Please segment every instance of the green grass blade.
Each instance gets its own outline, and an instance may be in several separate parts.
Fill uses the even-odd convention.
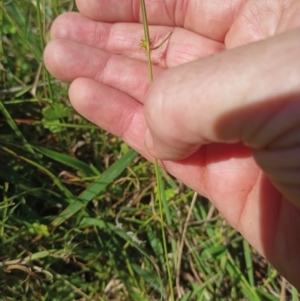
[[[165,182],[166,176],[167,178],[166,172],[159,168],[158,169],[158,170],[160,178],[160,187],[158,190],[158,200],[160,200],[162,204],[162,206],[160,209],[160,214],[161,218],[163,213],[164,219],[169,229],[173,232],[174,228],[172,218],[171,208],[169,205],[166,194],[167,192],[165,188]],[[178,250],[176,242],[174,238],[170,238],[172,253],[173,258],[174,266],[176,266],[178,258]],[[165,251],[167,252],[166,248]],[[157,187],[158,189],[158,184]],[[162,207],[162,212],[161,210]]]
[[[145,269],[141,269],[141,267],[136,264],[133,264],[132,266],[136,273],[156,291],[159,292],[161,296],[165,298],[165,297],[164,293],[162,289],[161,282],[158,282],[154,274]]]
[[[60,15],[59,14],[58,9],[58,5],[57,0],[51,0],[51,5],[54,11],[56,16]]]
[[[165,258],[165,262],[167,270],[169,286],[171,299],[172,301],[175,300],[171,270],[169,260],[168,253],[167,242],[164,223],[164,202],[165,198],[162,179],[160,171],[157,160],[155,160],[155,164],[154,164],[157,183],[159,203],[160,219],[161,225],[161,229],[163,244]]]
[[[40,6],[40,0],[36,0],[37,21],[39,28],[40,37],[40,41],[41,49],[45,49],[44,32],[43,27],[42,16]],[[54,97],[51,79],[49,72],[44,68],[43,67],[43,71],[44,71],[46,75],[46,79],[48,84],[48,90],[50,98],[54,103],[56,99]]]
[[[42,50],[39,46],[38,48],[39,42],[35,33],[30,30],[30,28],[28,25],[28,17],[26,20],[24,13],[20,9],[18,5],[15,1],[11,1],[5,6],[4,10],[4,14],[7,19],[10,23],[17,31],[22,41],[28,48],[38,62],[42,61]],[[29,2],[27,2],[28,7],[26,16],[30,11],[30,6],[33,5]]]
[[[37,21],[39,28],[40,45],[41,49],[44,49],[45,47],[44,35],[42,17],[40,6],[40,0],[36,0],[36,5],[37,17]]]
[[[159,176],[160,192],[160,196],[158,196],[158,198],[160,197],[162,201],[163,210],[167,225],[171,228],[173,228],[172,218],[171,216],[171,212],[166,196],[165,192],[165,188],[164,177],[163,179],[164,172],[159,168],[158,167]],[[159,191],[158,192],[159,194]]]
[[[241,281],[242,287],[242,291],[244,292],[245,296],[248,296],[250,300],[257,301],[261,301],[261,300],[257,293],[255,288],[251,286],[239,268],[237,264],[232,258],[228,252],[228,258],[229,260],[227,264],[227,267],[229,274],[232,273]]]
[[[0,238],[3,239],[4,237],[4,228],[5,222],[7,218],[7,211],[8,203],[9,203],[7,199],[7,194],[9,187],[9,185],[6,181],[3,186],[4,186],[3,188],[1,186],[0,189],[2,188],[3,189],[3,196],[2,195],[3,200],[1,200],[0,205],[0,213],[2,210],[2,221],[0,225]]]
[[[247,271],[249,284],[253,287],[255,286],[254,277],[254,270],[251,256],[251,252],[250,247],[247,241],[244,238],[243,243],[244,251],[244,255],[246,263],[246,267]]]
[[[0,110],[7,121],[7,122],[14,133],[23,143],[28,152],[32,154],[35,154],[35,152],[31,145],[28,143],[27,139],[23,136],[22,132],[21,132],[11,116],[2,102],[1,100],[0,103]]]
[[[299,295],[297,289],[294,287],[292,287],[292,301],[299,301],[300,297],[299,299]]]
[[[200,285],[193,285],[192,291],[185,294],[179,301],[184,301],[195,300],[197,299],[192,299],[200,295],[205,289],[208,286],[212,283],[216,282],[220,275],[218,274],[216,274],[204,282]],[[210,298],[208,299],[201,299],[204,300],[213,300]]]
[[[2,33],[3,25],[3,3],[4,2],[0,1],[0,61],[1,63],[4,57],[3,54],[3,46],[2,41],[3,31]]]
[[[69,202],[72,202],[72,198],[74,201],[74,198],[72,194],[63,184],[57,177],[46,168],[38,163],[23,156],[21,156],[17,154],[11,150],[5,147],[0,146],[1,149],[11,155],[29,164],[38,169],[45,174],[51,178],[53,182],[60,190],[62,192]]]
[[[265,301],[279,301],[278,297],[277,296],[275,297],[274,295],[267,292],[262,289],[258,288],[257,290],[258,294],[262,297],[261,298],[260,300]]]
[[[147,226],[146,228],[148,240],[151,247],[158,262],[162,265],[164,264],[164,259],[163,254],[164,256],[163,246],[161,240],[157,235],[156,230],[155,232],[151,226]]]
[[[94,176],[99,174],[100,173],[95,173],[93,168],[92,168],[87,164],[86,163],[75,158],[67,155],[66,154],[62,154],[52,150],[40,147],[35,147],[36,150],[48,157],[62,164],[70,167],[74,169],[83,173],[88,176]]]
[[[102,174],[101,178],[96,181],[92,184],[80,195],[78,200],[68,206],[52,223],[55,227],[59,225],[75,214],[80,210],[86,206],[89,202],[106,189],[107,185],[113,182],[117,176],[121,174],[126,167],[137,157],[137,153],[133,150],[130,150],[120,159],[112,165]]]

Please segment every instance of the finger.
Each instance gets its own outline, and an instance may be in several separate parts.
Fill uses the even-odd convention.
[[[186,155],[190,148],[195,148],[210,142],[230,143],[241,141],[254,148],[266,147],[264,144],[273,145],[279,147],[274,131],[288,132],[289,127],[297,126],[299,85],[300,72],[299,63],[300,31],[298,30],[260,42],[229,51],[201,60],[166,70],[154,82],[148,92],[145,104],[145,113],[151,132],[154,144],[153,152],[158,158],[179,159]],[[290,144],[299,136],[286,136]],[[271,123],[263,124],[274,116],[280,116]],[[289,117],[291,124],[281,122]],[[294,113],[290,112],[289,99],[292,103],[291,108]]]
[[[183,27],[199,34],[218,41],[224,41],[225,36],[229,29],[233,21],[236,14],[243,2],[242,0],[232,0],[229,5],[225,5],[223,0],[212,1],[208,0],[202,1],[193,0],[189,1],[180,0],[168,1],[154,0],[146,2],[148,19],[149,25],[159,25]],[[109,1],[105,0],[76,0],[77,6],[80,12],[89,18],[99,21],[112,23],[117,22],[142,22],[140,10],[140,1],[134,0],[113,0]]]
[[[51,30],[51,35],[52,39],[68,39],[80,43],[103,49],[109,52],[120,54],[144,61],[147,61],[147,56],[140,46],[141,40],[144,35],[142,24],[130,23],[108,23],[92,21],[77,13],[66,13],[57,18],[53,24]],[[223,43],[217,42],[184,29],[165,26],[150,26],[150,33],[153,49],[168,37],[167,41],[160,47],[151,53],[152,63],[164,67],[171,67],[207,56],[222,51],[224,47]]]
[[[130,95],[139,101],[143,100],[149,86],[149,80],[147,64],[137,60],[110,53],[100,49],[80,44],[66,40],[54,40],[49,43],[45,49],[44,58],[45,63],[49,71],[56,77],[64,81],[71,82],[79,77],[86,77],[96,80]],[[164,70],[163,69],[153,66],[154,77]]]
[[[300,32],[296,30],[269,40],[250,45],[190,64],[167,70],[152,85],[147,95],[145,111],[147,122],[150,129],[146,141],[146,145],[153,156],[161,159],[176,160],[189,156],[202,145],[213,142],[224,143],[231,143],[242,142],[255,150],[290,149],[300,144],[300,122],[299,115],[300,105],[299,101],[300,93],[300,62],[299,58]],[[300,186],[293,182],[288,183],[296,188],[297,193],[293,193],[293,200],[299,204],[299,199],[295,198],[296,194],[300,195]],[[276,186],[280,185],[287,198],[291,198],[283,181],[276,181]]]
[[[239,203],[234,205],[229,218],[230,222],[235,225],[238,217],[243,207],[241,200],[245,199],[255,182],[257,177],[258,169],[251,158],[251,154],[248,149],[241,145],[222,145],[222,146],[215,144],[202,148],[193,155],[186,159],[177,162],[167,161],[161,162],[161,165],[170,173],[201,194],[208,197],[213,201],[219,200],[218,191],[222,189],[222,199],[228,203]],[[128,145],[137,151],[148,160],[153,161],[153,157],[149,153],[144,144],[144,138],[147,126],[144,116],[142,104],[126,94],[89,78],[78,78],[71,84],[69,94],[72,104],[77,111],[86,118],[95,124],[115,135],[122,138]],[[240,187],[239,193],[233,196],[232,187]],[[226,210],[224,208],[222,213],[227,214]]]
[[[77,78],[71,85],[69,91],[69,96],[73,106],[83,116],[95,124],[109,132],[121,138],[136,150],[145,155],[146,151],[142,149],[141,138],[141,134],[145,129],[146,125],[142,111],[142,105],[127,94],[91,79],[85,78]]]

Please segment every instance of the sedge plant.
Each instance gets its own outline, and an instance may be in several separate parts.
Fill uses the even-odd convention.
[[[164,254],[168,277],[168,281],[169,289],[171,300],[175,300],[173,286],[172,276],[169,261],[167,243],[165,230],[164,225],[164,199],[165,199],[162,178],[160,169],[158,165],[158,161],[155,157],[154,164],[156,178],[157,194],[159,205],[160,221],[161,223],[162,239]],[[170,36],[170,35],[157,46],[152,48],[149,30],[145,0],[140,0],[144,31],[144,38],[141,42],[141,47],[146,50],[148,66],[149,80],[151,84],[154,80],[153,76],[151,57],[151,50],[154,50],[160,47]]]

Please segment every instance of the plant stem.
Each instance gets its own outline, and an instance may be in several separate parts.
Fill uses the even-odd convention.
[[[37,19],[39,28],[40,38],[40,43],[41,49],[45,49],[44,33],[43,26],[42,15],[41,13],[40,0],[38,0],[36,1],[37,13]],[[51,78],[49,73],[44,67],[45,76],[46,74],[46,79],[48,84],[48,88],[49,96],[52,101],[52,103],[55,103],[55,99],[52,86]]]
[[[13,131],[14,133],[22,142],[27,151],[33,155],[35,155],[35,151],[34,150],[20,130],[12,117],[2,102],[0,102],[0,112],[2,113],[10,127]]]
[[[146,9],[145,2],[144,0],[140,0],[143,20],[144,34],[145,40],[147,47],[146,51],[147,53],[148,68],[150,83],[154,82],[153,81],[153,75],[151,59],[151,43],[150,39],[148,23]]]
[[[164,214],[163,210],[162,181],[157,159],[155,159],[154,164],[155,171],[156,177],[157,192],[159,204],[160,217],[162,236],[165,260],[167,270],[169,286],[171,300],[175,300],[173,286],[171,271],[169,262],[166,235],[164,227]],[[145,2],[144,0],[140,0],[143,20],[144,32],[146,47],[148,66],[149,78],[151,84],[153,81],[153,75],[151,59],[151,44],[147,16]]]

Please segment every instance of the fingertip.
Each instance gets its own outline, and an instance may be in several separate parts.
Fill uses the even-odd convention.
[[[51,74],[57,78],[65,81],[69,82],[73,80],[73,75],[71,71],[69,66],[71,66],[73,58],[73,53],[70,53],[67,40],[60,39],[56,39],[49,42],[44,51],[44,62],[46,67]]]
[[[71,29],[73,24],[72,24],[75,15],[78,15],[78,13],[72,12],[68,12],[60,15],[54,20],[51,26],[51,32],[50,30],[51,39],[64,38],[68,37],[70,31],[70,27]]]
[[[91,102],[93,98],[93,91],[98,88],[97,84],[94,80],[86,78],[77,78],[70,84],[69,91],[69,98],[72,105],[76,111],[83,115],[85,115],[85,110],[91,106]]]
[[[53,41],[50,41],[46,46],[44,50],[43,56],[43,60],[47,69],[51,74],[55,76],[56,66],[55,62],[56,60],[56,55],[55,57],[56,52],[56,48],[55,44],[57,44]]]
[[[61,35],[61,32],[66,30],[66,27],[61,25],[65,25],[64,24],[65,15],[63,14],[64,15],[59,15],[53,22],[51,26],[50,32],[51,40],[55,39]]]

